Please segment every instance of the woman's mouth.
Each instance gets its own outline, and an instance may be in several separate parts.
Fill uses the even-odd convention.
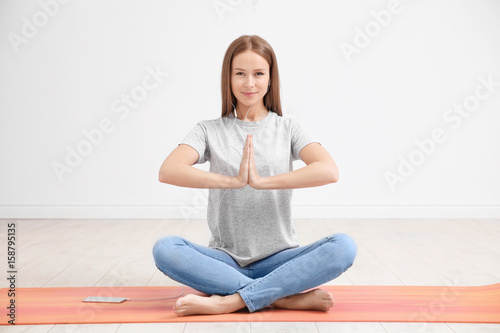
[[[247,97],[252,97],[258,93],[255,92],[243,92],[241,93]]]

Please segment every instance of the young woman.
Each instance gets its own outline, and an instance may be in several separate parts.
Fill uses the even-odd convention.
[[[178,186],[209,189],[208,220],[211,236],[208,246],[203,246],[175,236],[164,237],[155,244],[153,251],[156,267],[170,278],[211,296],[205,297],[189,294],[176,300],[174,311],[179,316],[198,314],[219,314],[233,312],[246,307],[251,313],[269,305],[279,308],[328,311],[334,304],[333,295],[321,289],[312,289],[339,276],[353,264],[357,249],[353,240],[345,234],[334,234],[309,245],[300,247],[291,220],[291,203],[292,189],[326,185],[338,181],[338,169],[332,157],[299,121],[282,117],[278,68],[274,51],[266,41],[258,36],[244,35],[233,41],[226,51],[222,69],[222,114],[220,118],[199,122],[165,160],[160,169],[159,178],[161,182]],[[193,165],[210,161],[210,172],[197,169]],[[294,171],[292,162],[300,158],[307,165]]]

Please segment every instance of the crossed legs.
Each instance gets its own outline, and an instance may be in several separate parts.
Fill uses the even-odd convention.
[[[187,295],[177,300],[173,310],[180,316],[195,314],[217,314],[234,312],[246,306],[251,313],[269,305],[285,309],[315,310],[328,311],[333,305],[333,296],[322,289],[310,289],[336,278],[351,266],[356,254],[356,245],[350,237],[344,234],[335,234],[303,247],[285,250],[242,268],[226,252],[198,245],[176,236],[171,236],[160,239],[154,246],[153,253],[156,265],[164,274],[179,282],[212,296],[206,297]]]

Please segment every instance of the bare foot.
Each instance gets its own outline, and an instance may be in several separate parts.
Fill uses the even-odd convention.
[[[315,289],[310,291],[293,295],[280,299],[272,304],[274,307],[283,309],[296,310],[310,310],[327,311],[334,306],[334,302],[333,297],[330,293],[320,289]]]
[[[217,314],[230,313],[238,310],[246,306],[238,293],[228,296],[224,296],[214,295],[207,297],[189,294],[177,300],[173,308],[177,316],[183,316],[199,314]]]

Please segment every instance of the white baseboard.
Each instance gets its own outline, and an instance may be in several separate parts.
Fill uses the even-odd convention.
[[[206,206],[183,206],[153,205],[30,205],[0,205],[0,219],[202,219],[206,218]],[[488,218],[495,219],[500,218],[500,205],[295,205],[292,209],[292,218],[315,218],[319,219],[338,218],[465,218]]]

